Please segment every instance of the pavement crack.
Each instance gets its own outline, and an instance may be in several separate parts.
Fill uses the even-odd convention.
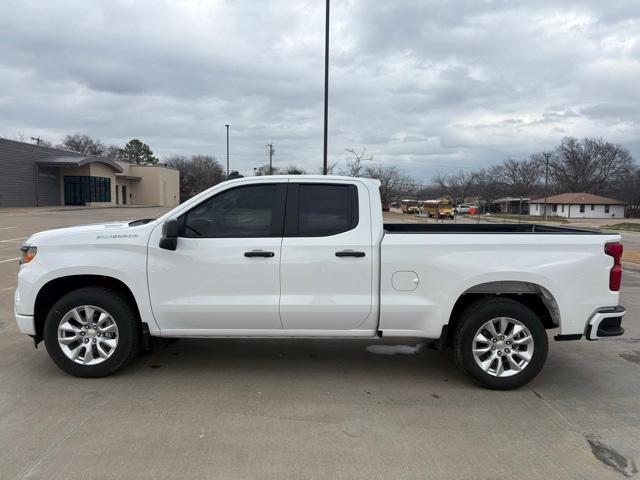
[[[536,397],[537,397],[559,417],[570,426],[573,431],[577,433],[580,433],[579,429],[564,416],[539,393],[535,390],[529,386],[528,388],[533,392]]]

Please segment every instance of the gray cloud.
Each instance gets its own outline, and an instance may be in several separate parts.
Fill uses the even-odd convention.
[[[434,172],[482,166],[552,146],[564,135],[597,135],[624,144],[640,159],[640,90],[636,86],[640,73],[640,10],[636,1],[426,1],[367,2],[363,0],[332,0],[330,115],[330,154],[332,161],[343,161],[346,147],[367,147],[378,163],[398,165],[427,180]],[[144,139],[159,155],[205,153],[224,158],[225,123],[231,123],[232,167],[248,172],[266,160],[265,143],[273,141],[276,146],[275,162],[284,165],[295,163],[315,172],[322,160],[323,2],[301,1],[242,2],[222,1],[89,2],[64,0],[55,2],[11,0],[3,3],[0,24],[0,136],[39,135],[58,142],[65,133],[82,131],[108,142],[122,143],[135,136]]]

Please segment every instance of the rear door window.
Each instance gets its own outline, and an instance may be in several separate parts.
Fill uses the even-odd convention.
[[[289,194],[287,202],[287,222],[285,226],[285,235],[292,235],[313,237],[334,235],[348,231],[356,227],[358,223],[358,202],[357,189],[356,185],[322,184],[298,184],[289,186]]]

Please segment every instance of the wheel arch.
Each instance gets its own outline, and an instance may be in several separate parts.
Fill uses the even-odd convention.
[[[546,329],[552,329],[560,326],[560,312],[557,301],[551,292],[543,286],[533,282],[518,281],[492,281],[478,284],[468,288],[458,297],[451,311],[448,323],[446,327],[446,343],[450,343],[456,330],[461,313],[468,307],[479,300],[489,297],[499,297],[512,299],[526,306],[536,313]]]
[[[123,282],[117,278],[101,275],[78,274],[60,277],[51,280],[42,286],[36,297],[34,305],[34,317],[35,335],[34,339],[36,344],[43,340],[44,324],[47,315],[53,305],[61,298],[68,293],[81,288],[91,286],[99,286],[108,288],[122,294],[132,306],[137,315],[138,322],[141,322],[140,309],[130,288]]]

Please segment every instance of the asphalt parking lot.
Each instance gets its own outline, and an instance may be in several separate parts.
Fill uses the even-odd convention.
[[[627,307],[626,336],[594,342],[551,342],[546,369],[527,387],[511,392],[487,391],[475,386],[455,368],[449,356],[424,346],[391,355],[399,342],[415,348],[417,341],[396,342],[315,340],[185,340],[157,343],[154,353],[140,357],[122,373],[103,379],[78,379],[62,373],[49,359],[43,346],[34,350],[32,340],[18,332],[12,316],[13,292],[16,282],[18,247],[27,235],[47,228],[120,219],[155,217],[165,210],[150,208],[50,211],[18,209],[0,210],[0,479],[153,478],[169,479],[312,478],[510,479],[514,478],[577,479],[637,478],[640,460],[640,271],[625,270],[621,302]]]

